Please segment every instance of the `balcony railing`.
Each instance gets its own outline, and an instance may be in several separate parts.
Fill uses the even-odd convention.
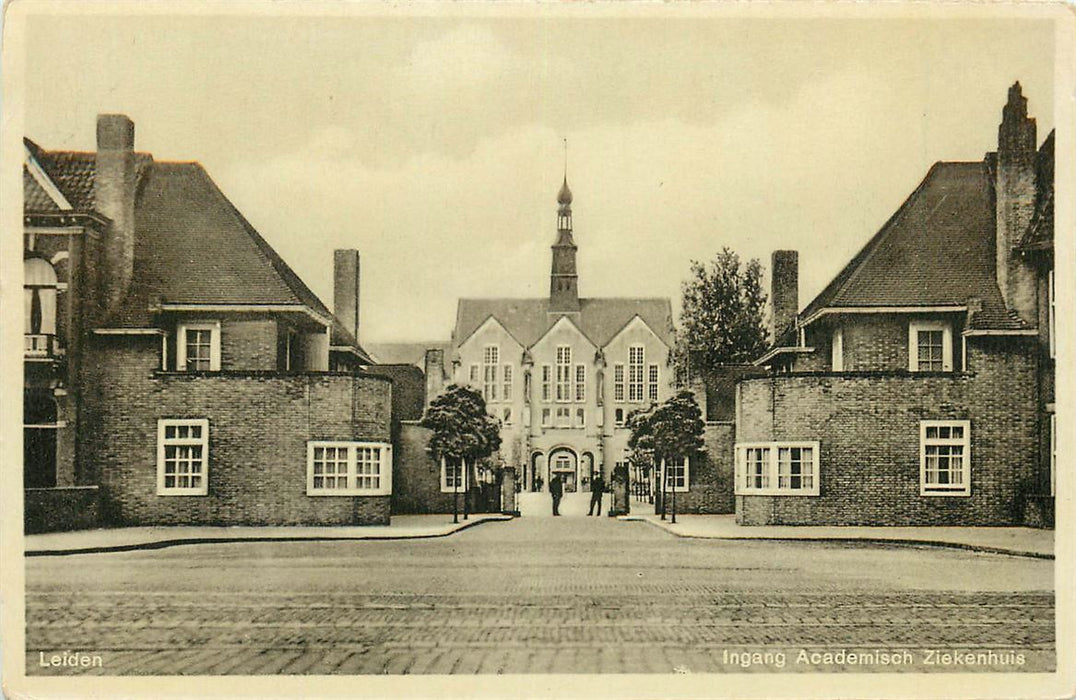
[[[60,357],[64,354],[62,349],[57,341],[57,336],[50,334],[24,334],[24,356],[28,358],[42,358],[47,359]]]

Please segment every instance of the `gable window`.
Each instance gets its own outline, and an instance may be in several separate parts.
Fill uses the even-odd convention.
[[[206,495],[208,491],[209,424],[207,419],[160,419],[158,423],[157,468],[157,495]]]
[[[794,495],[819,496],[819,442],[769,442],[764,443],[740,444],[736,445],[736,493],[746,495]]]
[[[571,401],[570,391],[571,387],[571,346],[558,346],[556,350],[556,401],[561,402]]]
[[[513,369],[512,365],[505,364],[502,368],[502,396],[503,400],[508,401],[512,400],[513,388]]]
[[[843,329],[839,327],[833,330],[831,349],[831,363],[832,371],[836,372],[840,372],[844,371],[843,351]]]
[[[483,361],[483,396],[487,402],[497,401],[497,372],[499,361],[499,347],[495,345],[489,345],[484,348]]]
[[[920,426],[920,459],[921,495],[946,495],[965,496],[970,495],[970,421],[921,421]]]
[[[663,467],[665,475],[665,485],[666,491],[687,492],[689,480],[688,476],[689,462],[688,457],[679,462],[667,462],[663,461]]]
[[[656,364],[650,364],[648,367],[648,386],[647,390],[648,394],[648,399],[655,402],[658,400],[659,386],[659,366]]]
[[[623,402],[625,399],[625,367],[623,363],[616,363],[614,366],[614,401],[619,402]]]
[[[551,381],[552,369],[550,365],[546,364],[542,366],[542,400],[546,402],[551,401]]]
[[[463,468],[464,460],[460,459],[450,459],[442,457],[441,462],[440,487],[441,493],[451,493],[464,490],[463,477]]]
[[[628,383],[628,400],[631,402],[641,402],[643,398],[644,347],[640,345],[629,347],[629,359],[628,368],[629,372]]]
[[[584,402],[586,392],[585,388],[586,374],[586,367],[582,364],[576,364],[575,369],[574,400],[577,402]]]
[[[196,323],[182,323],[177,326],[178,345],[177,350],[177,369],[181,371],[220,371],[220,322],[198,322]]]
[[[948,323],[937,321],[917,321],[909,324],[909,370],[913,372],[935,372],[952,371],[952,346],[951,331]]]
[[[391,446],[386,443],[341,441],[308,441],[307,476],[307,496],[356,495],[386,495],[391,493]]]

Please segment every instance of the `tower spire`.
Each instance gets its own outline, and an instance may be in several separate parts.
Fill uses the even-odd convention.
[[[552,261],[550,295],[550,312],[579,312],[579,306],[576,265],[576,246],[573,239],[571,206],[573,197],[567,182],[567,142],[565,138],[564,173],[563,183],[557,198],[558,207],[557,226],[558,232],[557,239],[552,248]]]

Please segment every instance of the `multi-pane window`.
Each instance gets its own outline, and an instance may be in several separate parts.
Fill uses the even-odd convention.
[[[556,427],[561,428],[565,428],[570,427],[570,420],[571,416],[569,407],[556,407]]]
[[[542,401],[547,402],[551,400],[551,393],[552,392],[551,383],[552,367],[547,364],[542,366]]]
[[[177,325],[177,369],[191,371],[218,371],[220,367],[220,328],[217,322],[202,322],[200,323],[186,323]]]
[[[487,402],[496,401],[498,393],[497,388],[497,372],[499,361],[499,347],[495,345],[489,345],[484,348],[483,359],[483,396]]]
[[[308,472],[307,495],[383,495],[391,493],[391,446],[385,443],[312,441],[308,443]]]
[[[688,474],[689,460],[686,458],[679,462],[670,461],[664,463],[665,481],[665,491],[671,491],[684,492],[688,491]]]
[[[575,402],[585,402],[586,386],[586,367],[582,364],[576,364],[575,369],[574,398]]]
[[[463,481],[464,473],[462,459],[456,459],[442,458],[441,465],[441,491],[448,493],[463,491],[465,487]]]
[[[505,364],[502,368],[502,396],[503,400],[508,401],[512,400],[513,388],[513,369],[512,365]]]
[[[625,399],[625,366],[621,363],[616,363],[614,366],[614,401],[619,402],[623,402]]]
[[[571,400],[571,346],[558,346],[556,350],[556,401],[563,402]]]
[[[740,444],[736,445],[736,494],[795,495],[819,496],[819,442],[769,442],[764,443]]]
[[[204,495],[208,493],[208,464],[209,432],[208,419],[166,419],[158,421],[157,495]]]
[[[943,322],[923,321],[911,323],[909,327],[909,369],[914,372],[939,372],[952,370],[951,336],[949,326]]]
[[[629,349],[628,378],[628,400],[631,402],[639,402],[643,400],[644,376],[644,350],[643,346],[631,346]]]
[[[779,447],[777,451],[778,457],[778,489],[797,490],[812,489],[814,476],[813,470],[814,458],[814,452],[812,447]]]
[[[921,495],[970,495],[970,421],[922,421],[920,425],[921,459]]]
[[[659,366],[656,364],[650,364],[648,367],[648,378],[647,387],[648,399],[651,401],[658,401],[659,385]]]

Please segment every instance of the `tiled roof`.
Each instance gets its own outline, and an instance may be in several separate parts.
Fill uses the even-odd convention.
[[[453,337],[457,346],[466,340],[492,315],[525,348],[532,346],[564,315],[568,315],[588,339],[598,347],[603,347],[637,315],[671,348],[673,341],[673,330],[671,306],[669,299],[598,298],[580,299],[580,312],[576,314],[549,313],[549,299],[463,299],[459,301],[455,331]]]
[[[366,350],[359,344],[354,335],[345,328],[339,319],[333,316],[330,340],[332,346],[352,348],[357,351],[361,361],[365,364],[372,364],[374,361]]]
[[[61,212],[60,207],[31,174],[25,165],[23,169],[24,212],[47,213]]]
[[[1054,230],[1054,145],[1055,135],[1052,130],[1038,152],[1036,161],[1037,195],[1036,208],[1028,229],[1020,244],[1021,248],[1027,250],[1053,250]]]
[[[126,303],[112,324],[139,325],[148,323],[149,306],[157,303],[198,304],[292,305],[305,307],[325,316],[330,315],[328,310],[225,197],[202,167],[196,163],[155,162],[146,170],[136,205],[136,238],[133,283]]]
[[[981,299],[982,309],[974,318],[978,328],[1005,329],[1026,328],[1025,324],[1006,309],[995,277],[995,207],[986,165],[980,162],[968,163],[943,162],[935,164],[922,182],[887,223],[801,314],[803,319],[827,307],[900,307],[965,305],[972,299]]]
[[[94,177],[96,162],[96,154],[92,152],[64,151],[47,151],[41,148],[27,137],[23,142],[33,157],[76,211],[94,211]],[[136,182],[153,161],[149,153],[135,153]],[[23,203],[27,211],[38,211],[31,208],[28,201]],[[44,211],[50,211],[56,209],[54,205]]]

